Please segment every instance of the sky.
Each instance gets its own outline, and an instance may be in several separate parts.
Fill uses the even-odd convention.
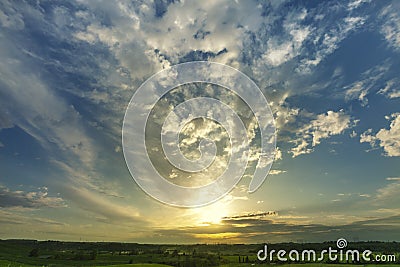
[[[13,1],[3,0],[0,6],[0,239],[15,238],[156,243],[217,243],[308,242],[335,240],[340,237],[350,240],[400,240],[400,1],[382,1],[203,1]],[[122,146],[122,128],[125,112],[131,98],[141,84],[154,74],[177,64],[191,61],[207,61],[225,64],[241,71],[254,81],[268,101],[275,120],[277,138],[275,159],[267,179],[255,193],[247,193],[254,165],[250,164],[240,182],[223,198],[207,206],[195,208],[182,208],[166,205],[147,195],[134,181],[125,162]],[[149,122],[149,144],[160,145],[151,127],[160,127],[160,119],[176,103],[201,95],[216,96],[240,109],[253,144],[257,148],[257,125],[242,103],[223,88],[194,85],[178,88],[159,103],[152,112],[154,122]],[[196,157],[196,142],[207,134],[217,140],[217,147],[228,145],[226,132],[214,121],[196,121],[184,128],[182,133],[183,151]],[[210,175],[189,176],[162,163],[162,154],[155,148],[150,156],[167,180],[180,185],[203,185]],[[226,165],[227,156],[220,152],[218,164],[210,173],[218,173]]]

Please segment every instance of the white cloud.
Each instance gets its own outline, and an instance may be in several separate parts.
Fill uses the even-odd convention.
[[[312,152],[314,150],[311,148],[309,148],[309,145],[307,141],[303,139],[303,140],[300,141],[300,143],[297,141],[296,140],[297,146],[291,149],[290,151],[293,155],[293,157],[296,157],[303,154],[308,154]]]
[[[176,2],[169,5],[166,13],[161,17],[155,17],[153,3],[129,4],[121,1],[114,5],[107,4],[103,7],[91,1],[81,1],[93,9],[99,9],[108,14],[113,26],[107,27],[100,24],[96,21],[92,21],[85,31],[77,32],[75,38],[92,43],[99,41],[108,45],[122,65],[128,68],[134,76],[141,77],[160,69],[172,62],[177,63],[179,58],[192,51],[212,52],[216,55],[223,50],[227,51],[218,55],[216,60],[226,63],[236,61],[242,48],[242,39],[247,31],[257,31],[262,21],[260,5],[241,2],[218,1],[186,2]],[[161,54],[169,57],[167,62]],[[160,53],[153,53],[156,49]]]
[[[372,130],[371,128],[370,128],[360,135],[360,143],[364,143],[365,142],[370,143],[372,147],[374,147],[376,143],[376,137],[372,135],[371,136]]]
[[[351,126],[351,120],[350,116],[345,114],[343,110],[338,111],[340,112],[329,111],[325,114],[319,114],[315,120],[311,121],[311,124],[305,128],[305,131],[312,135],[313,139],[312,146],[319,144],[321,139],[327,138],[332,135],[336,135],[340,134],[345,130]]]
[[[377,144],[384,149],[385,155],[391,157],[396,156],[400,156],[400,113],[395,113],[388,117],[389,120],[392,119],[388,130],[384,128],[379,130],[376,134],[372,134],[372,129],[369,129],[360,136],[360,143],[364,142],[369,143],[374,148]]]
[[[387,177],[386,180],[391,181],[400,181],[400,177]]]
[[[277,175],[288,172],[284,170],[280,170],[274,169],[272,170],[270,170],[269,174],[272,175]]]
[[[85,131],[79,114],[72,105],[70,105],[42,80],[40,71],[13,43],[1,36],[0,55],[2,59],[0,63],[0,79],[3,83],[0,87],[0,92],[3,96],[0,100],[0,104],[5,113],[9,118],[5,119],[11,121],[33,137],[46,149],[53,152],[59,150],[66,154],[64,155],[75,159],[88,166],[92,163],[95,157],[94,149],[92,141]]]
[[[122,224],[136,222],[140,221],[144,221],[141,217],[139,211],[134,207],[125,204],[123,205],[120,203],[116,203],[103,195],[86,189],[87,188],[81,187],[70,186],[64,189],[64,193],[69,199],[73,200],[75,204],[79,206],[83,209],[93,213],[100,217],[103,221],[113,222],[117,222]]]
[[[300,108],[292,108],[282,104],[275,105],[275,103],[272,107],[275,117],[275,121],[277,129],[282,130],[288,126],[296,121],[296,119],[300,112]]]
[[[356,29],[361,26],[365,23],[366,19],[365,17],[355,17],[349,16],[341,20],[325,25],[316,29],[310,37],[314,40],[312,41],[316,48],[311,50],[308,57],[301,60],[301,63],[297,70],[302,73],[310,73],[312,68],[316,66],[325,58],[331,54],[339,47],[339,43],[343,40],[352,32]],[[336,6],[331,9],[326,11],[336,13],[340,8]],[[321,23],[317,22],[319,24]]]
[[[386,208],[387,207],[386,205],[394,204],[398,204],[400,200],[400,183],[398,182],[393,182],[383,187],[378,189],[376,195],[376,201],[385,203]]]
[[[290,60],[300,54],[303,43],[307,38],[312,31],[309,26],[303,26],[300,24],[302,20],[304,20],[307,15],[307,10],[304,9],[299,12],[292,12],[287,15],[283,24],[285,30],[284,34],[288,36],[287,38],[282,41],[280,37],[270,38],[267,43],[267,50],[262,57],[262,60],[266,60],[270,65],[275,67],[280,65]]]
[[[363,4],[365,3],[369,3],[372,1],[370,0],[355,0],[348,3],[348,8],[350,11],[359,7]]]
[[[275,159],[274,159],[275,161],[280,160],[284,159],[283,158],[282,155],[282,152],[279,147],[276,147],[275,154]]]
[[[395,1],[391,5],[387,6],[381,11],[380,16],[381,17],[383,21],[383,25],[381,27],[381,32],[390,46],[399,51],[400,47],[400,14],[399,16],[400,7],[399,2]]]
[[[337,135],[342,133],[353,125],[354,121],[352,122],[350,115],[345,114],[343,110],[337,111],[339,112],[329,111],[326,113],[317,115],[315,119],[308,124],[301,128],[297,134],[298,139],[294,142],[298,145],[290,150],[294,157],[303,154],[311,153],[316,145],[320,144],[321,140],[329,137],[333,135]]]
[[[358,99],[361,103],[362,106],[366,106],[368,104],[368,100],[366,97],[366,96],[368,93],[368,89],[365,88],[363,82],[357,82],[350,87],[350,88],[345,91],[345,100],[348,101],[354,99]]]
[[[386,83],[385,87],[379,90],[378,93],[386,96],[390,99],[397,98],[399,98],[400,96],[399,79],[392,79]]]

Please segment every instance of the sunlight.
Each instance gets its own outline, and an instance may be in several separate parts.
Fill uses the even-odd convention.
[[[208,239],[218,240],[235,238],[240,237],[241,234],[239,233],[225,232],[227,233],[222,233],[204,234],[196,234],[194,235],[196,238],[210,240]]]
[[[229,202],[221,201],[212,204],[208,206],[202,207],[198,209],[193,210],[195,218],[195,223],[200,226],[204,226],[215,225],[221,224],[222,220],[222,218],[229,215],[230,210],[229,206]]]

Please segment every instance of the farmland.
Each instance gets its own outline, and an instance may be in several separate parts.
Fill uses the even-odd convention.
[[[275,258],[262,262],[257,259],[257,252],[263,248],[263,244],[193,244],[189,245],[167,244],[148,244],[105,242],[74,242],[52,241],[20,240],[0,240],[0,266],[16,267],[43,266],[112,266],[117,267],[128,266],[161,267],[176,266],[174,267],[209,266],[264,266],[272,264],[279,264],[283,266],[299,267],[311,266],[315,267],[326,266],[331,267],[354,264],[360,265],[364,262],[344,260],[337,260],[333,261],[326,257],[319,263],[291,260],[283,264]],[[400,243],[394,242],[358,242],[349,244],[349,248],[363,250],[367,248],[374,251],[374,255],[396,255],[396,260],[390,264],[399,266],[400,250]],[[287,250],[294,249],[302,250],[309,249],[320,251],[330,246],[334,247],[334,242],[327,242],[323,243],[310,243],[302,244],[292,243],[268,244],[269,248],[277,251],[281,249]]]

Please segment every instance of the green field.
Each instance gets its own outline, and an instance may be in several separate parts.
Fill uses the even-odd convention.
[[[372,250],[375,254],[396,255],[396,260],[391,264],[385,264],[375,265],[371,264],[365,265],[359,262],[332,262],[326,257],[319,263],[303,263],[294,261],[290,264],[283,264],[274,258],[270,262],[259,262],[256,256],[259,249],[264,246],[257,244],[200,244],[190,245],[122,243],[102,242],[71,242],[24,240],[0,240],[0,266],[15,267],[43,266],[54,267],[77,266],[111,266],[115,267],[130,266],[157,267],[210,267],[224,266],[229,267],[278,265],[283,267],[287,266],[294,267],[333,267],[354,265],[371,267],[378,266],[400,266],[400,244],[395,242],[362,242],[350,244],[349,248],[362,250],[367,248]],[[311,249],[319,251],[335,244],[327,242],[325,243],[317,243],[299,244],[293,243],[271,244],[267,247],[277,250],[282,249],[288,251],[295,248],[299,251],[305,249]]]
[[[136,266],[145,267],[171,267],[170,265],[158,264],[124,264],[122,265],[109,265],[106,267],[121,267],[134,266],[138,267]]]
[[[315,263],[315,264],[306,263],[304,264],[290,264],[278,265],[281,267],[342,267],[349,266],[349,264],[319,264]],[[107,265],[92,265],[90,266],[113,267],[135,267],[133,266],[140,267],[173,267],[170,265],[160,264],[139,263],[135,264],[129,264]],[[23,267],[52,266],[56,265],[31,265],[3,260],[0,260],[0,267]],[[218,265],[221,267],[235,267],[254,266],[254,264],[246,263],[227,263],[229,264]],[[399,265],[391,264],[393,265],[386,264],[376,265],[371,264],[367,265],[359,265],[357,266],[378,267],[398,267]],[[255,266],[266,266],[269,264],[258,264]],[[70,266],[66,264],[67,265],[58,265],[61,266]]]
[[[111,265],[100,265],[98,266],[107,267],[129,267],[127,266],[134,267],[139,267],[137,266],[144,267],[171,267],[170,265],[158,264],[151,264],[144,263],[140,264],[129,264]],[[39,266],[37,265],[30,265],[8,261],[4,260],[0,260],[0,267],[28,267]]]

